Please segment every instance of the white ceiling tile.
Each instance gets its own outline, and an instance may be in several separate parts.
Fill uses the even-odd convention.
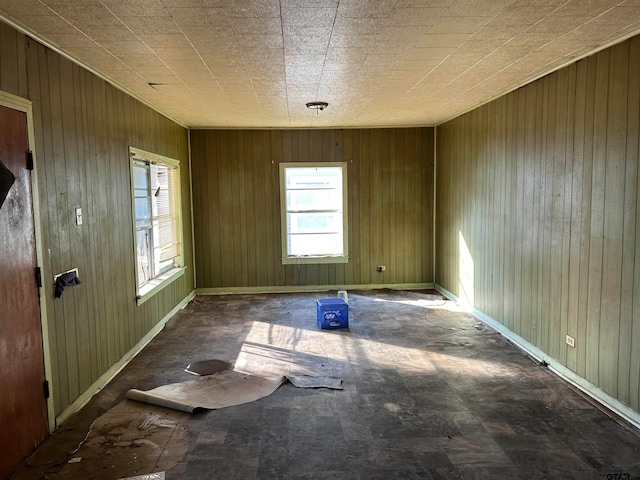
[[[399,58],[395,55],[367,55],[364,61],[363,65],[364,67],[375,66],[394,66],[401,63],[402,59]]]
[[[153,49],[160,48],[192,48],[190,43],[186,37],[180,33],[175,34],[142,34],[138,36],[140,40]]]
[[[280,17],[280,7],[279,2],[275,2],[270,0],[234,0],[230,9],[229,10],[230,16],[249,17]]]
[[[433,124],[449,118],[563,64],[640,29],[640,0],[289,0],[41,0],[0,0],[0,12],[53,44],[167,114],[189,125],[233,127],[305,127]],[[321,117],[307,110],[304,103],[322,97],[331,104]],[[66,17],[54,15],[47,5]],[[152,88],[148,82],[162,83]]]
[[[95,46],[95,42],[85,35],[80,32],[76,33],[56,33],[48,34],[48,39],[52,41],[56,45],[62,48],[75,48],[79,47],[86,48]]]
[[[83,5],[79,6],[64,5],[52,7],[55,12],[69,22],[75,25],[80,24],[85,26],[102,25],[120,25],[123,23],[105,7],[101,5]]]
[[[433,8],[442,7],[449,7],[455,3],[455,0],[398,0],[395,4],[395,8],[422,8],[435,7]]]
[[[359,18],[339,17],[339,16],[335,18],[331,34],[332,33],[336,35],[361,34],[374,34],[379,33],[382,28],[390,24],[390,19],[387,17]]]
[[[518,26],[528,26],[532,25],[548,15],[555,9],[553,7],[539,6],[510,6],[502,11],[494,18],[488,22],[488,25],[495,26],[495,25]]]
[[[431,27],[427,26],[389,26],[383,28],[380,33],[382,42],[386,42],[391,40],[400,41],[411,44],[417,43],[417,40],[429,32]]]
[[[534,24],[526,31],[533,33],[558,34],[565,32],[569,29],[575,28],[586,23],[587,19],[584,17],[577,17],[567,16],[557,17],[547,16]]]
[[[51,33],[77,33],[77,29],[58,15],[36,16],[28,16],[18,15],[11,17],[19,24],[26,26],[37,33],[45,35]]]
[[[167,8],[177,7],[178,8],[230,8],[232,5],[232,0],[161,0],[163,5]]]
[[[135,42],[140,40],[130,31],[130,29],[123,25],[105,25],[103,26],[79,26],[78,28],[84,32],[89,37],[98,42],[118,40],[128,42]]]
[[[276,17],[269,17],[265,18],[255,17],[232,17],[227,20],[228,27],[223,27],[226,29],[230,29],[233,34],[240,35],[253,35],[257,34],[272,35],[280,35],[282,32],[282,22],[280,18]]]
[[[512,0],[457,0],[447,9],[447,15],[467,17],[494,17],[511,4]]]
[[[164,64],[161,59],[154,54],[142,55],[124,54],[122,55],[117,55],[120,60],[125,64],[132,67],[145,66],[159,66]]]
[[[421,48],[427,47],[432,48],[456,48],[462,44],[470,38],[472,34],[470,33],[453,34],[445,33],[435,34],[429,33],[422,36],[416,46],[416,47]]]
[[[343,17],[359,18],[382,17],[389,17],[392,15],[396,1],[394,0],[380,0],[373,2],[369,0],[349,0],[340,2],[338,9],[338,16]]]
[[[153,47],[153,51],[161,58],[170,60],[191,61],[197,61],[201,59],[194,49],[190,47]]]
[[[371,34],[365,34],[363,35],[332,35],[330,42],[330,47],[335,48],[346,48],[361,47],[372,44],[378,41],[377,35]]]
[[[507,41],[504,45],[513,46],[525,46],[533,50],[538,48],[547,43],[555,38],[555,36],[544,33],[539,33],[523,32],[512,38]]]
[[[464,17],[442,16],[431,28],[428,32],[432,34],[439,33],[453,33],[457,34],[470,33],[474,33],[485,25],[490,21],[490,17]]]
[[[425,74],[430,71],[434,69],[442,60],[428,60],[424,59],[422,60],[405,60],[395,67],[395,70],[398,71],[422,72]]]
[[[102,69],[102,68],[109,69],[119,70],[127,68],[119,59],[111,54],[101,47],[95,46],[97,47],[85,48],[74,48],[69,50],[75,57],[80,59],[93,68]]]
[[[340,0],[281,0],[281,4],[283,8],[289,8],[293,7],[304,8],[337,8]]]
[[[220,8],[204,8],[182,7],[172,7],[167,9],[175,22],[182,27],[207,26],[223,26],[227,25],[228,10]]]
[[[283,8],[282,13],[282,23],[284,26],[319,27],[332,27],[336,13],[336,8]]]
[[[100,0],[38,0],[44,5],[52,6],[63,5],[76,5],[74,6],[83,5],[101,5]],[[17,0],[12,0],[13,3]],[[32,13],[35,14],[37,13]]]
[[[141,42],[126,42],[113,41],[109,42],[101,42],[101,45],[107,50],[116,56],[120,57],[124,55],[153,55],[154,53],[150,48]]]
[[[572,1],[560,6],[552,12],[554,16],[579,16],[592,17],[604,12],[615,6],[619,2],[615,1],[604,1],[600,2],[590,1]]]
[[[283,48],[283,40],[281,35],[268,35],[257,34],[253,35],[237,35],[234,40],[241,46],[249,49],[254,47],[271,48]]]
[[[406,58],[406,60],[442,60],[455,51],[455,48],[413,48],[409,54]]]
[[[160,16],[152,17],[130,16],[118,16],[119,20],[136,34],[171,34],[182,33],[179,27],[171,16]]]
[[[436,22],[447,10],[446,8],[402,8],[398,9],[395,9],[391,18],[391,25],[398,26],[415,26],[434,25]]]
[[[135,68],[135,71],[140,75],[148,82],[153,82],[166,83],[164,82],[174,83],[178,81],[172,71],[168,67],[161,65],[156,66],[140,66]],[[166,79],[172,79],[169,81]]]
[[[134,2],[127,0],[101,0],[101,3],[107,7],[115,16],[137,16],[141,17],[158,16],[168,16],[169,14],[166,8],[160,0],[137,0]]]
[[[8,15],[15,16],[27,15],[30,16],[35,16],[52,15],[52,10],[38,0],[3,0],[0,4],[0,11]]]
[[[619,6],[602,13],[593,19],[593,23],[598,24],[622,26],[632,25],[636,23],[640,17],[640,6]]]

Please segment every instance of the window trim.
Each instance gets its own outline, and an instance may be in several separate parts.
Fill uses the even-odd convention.
[[[348,217],[347,162],[287,162],[285,163],[279,163],[280,177],[280,200],[281,222],[281,251],[282,255],[281,260],[283,265],[298,264],[344,264],[349,262],[348,241]],[[330,255],[308,256],[292,256],[288,255],[287,226],[286,187],[285,182],[285,170],[288,168],[308,168],[311,167],[341,167],[342,171],[342,199],[343,245],[343,254],[335,256]]]
[[[151,164],[159,164],[177,168],[177,177],[180,179],[180,161],[134,147],[129,146],[130,168],[131,196],[133,243],[134,259],[135,297],[138,306],[143,304],[157,293],[184,275],[186,268],[184,265],[183,238],[182,203],[180,180],[178,182],[175,189],[177,205],[177,219],[178,241],[181,247],[179,254],[175,257],[174,262],[176,266],[162,273],[142,286],[139,285],[136,234],[136,228],[134,170],[135,161]]]

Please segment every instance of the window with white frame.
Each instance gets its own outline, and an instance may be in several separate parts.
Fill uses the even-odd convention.
[[[179,161],[130,147],[135,238],[137,294],[139,300],[182,273],[182,253]]]
[[[305,263],[348,263],[347,192],[347,176],[346,163],[324,163],[280,163],[280,170],[282,221],[282,264]]]

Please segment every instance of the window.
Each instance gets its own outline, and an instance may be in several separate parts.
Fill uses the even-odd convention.
[[[282,220],[282,264],[305,263],[348,263],[347,222],[347,180],[346,163],[281,163],[280,168]]]
[[[135,238],[137,295],[138,301],[160,289],[183,273],[181,266],[181,236],[180,177],[178,161],[130,147]]]

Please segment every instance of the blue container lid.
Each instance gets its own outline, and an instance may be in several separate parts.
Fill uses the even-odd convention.
[[[322,306],[331,305],[343,305],[347,306],[345,300],[341,298],[332,297],[330,298],[325,298],[316,300],[318,304]]]

